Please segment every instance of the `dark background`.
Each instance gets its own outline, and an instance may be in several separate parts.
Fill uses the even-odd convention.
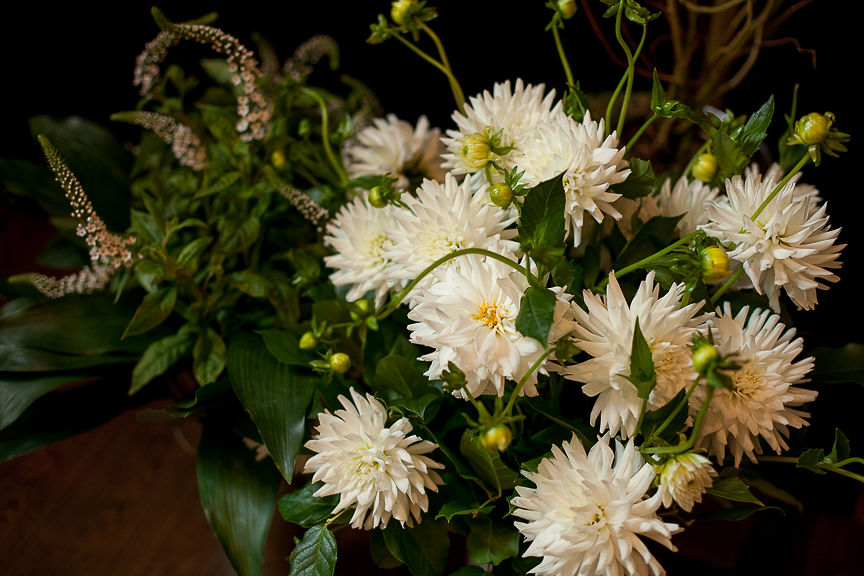
[[[131,83],[135,57],[158,30],[149,15],[148,2],[117,2],[96,10],[78,2],[54,6],[18,3],[0,18],[0,53],[2,57],[0,100],[0,156],[42,162],[40,151],[27,126],[27,118],[35,114],[80,115],[107,125],[110,113],[134,108],[139,95]],[[853,85],[861,75],[854,18],[840,10],[844,3],[813,1],[789,19],[780,36],[795,37],[800,46],[816,53],[798,52],[792,42],[763,50],[750,78],[728,97],[726,104],[739,112],[750,112],[774,93],[777,103],[776,120],[789,107],[793,84],[800,82],[799,112],[833,110],[839,128],[854,135],[845,159],[827,158],[819,169],[808,167],[803,180],[818,186],[828,203],[833,226],[843,228],[839,240],[850,245],[844,250],[840,284],[821,294],[817,311],[795,315],[795,323],[806,342],[834,345],[862,340],[859,281],[864,260],[856,232],[861,229],[862,181],[857,171],[864,159],[859,150],[860,121],[858,88]],[[708,523],[695,526],[676,539],[683,553],[661,558],[670,574],[864,574],[860,544],[864,539],[864,506],[858,486],[846,479],[821,477],[777,465],[764,468],[805,503],[805,512],[763,512],[740,524]],[[340,71],[363,80],[379,97],[384,109],[412,122],[425,113],[434,125],[448,129],[454,104],[444,77],[395,41],[374,47],[363,42],[377,13],[389,11],[389,2],[186,2],[160,6],[169,18],[179,22],[215,10],[221,15],[216,24],[252,48],[251,33],[256,30],[271,41],[283,59],[298,45],[315,34],[332,34],[342,47]],[[525,8],[517,16],[500,8],[517,3],[442,0],[439,5],[441,16],[434,26],[441,36],[466,96],[491,88],[493,82],[520,77],[531,83],[543,82],[560,92],[565,82],[550,33],[542,31],[550,16],[542,1],[518,3]],[[823,388],[812,410],[816,431],[806,438],[809,445],[829,445],[835,424],[845,430],[853,441],[853,452],[861,454],[864,448],[859,412],[864,400],[861,386],[837,385]],[[573,72],[586,91],[610,90],[620,76],[621,69],[613,67],[579,13],[563,33]],[[11,225],[26,217],[27,206],[1,203],[0,269],[22,273],[20,255],[34,249],[26,229]],[[208,52],[181,47],[174,50],[204,57]],[[636,89],[651,87],[643,78]],[[118,135],[135,134],[120,126]],[[336,83],[336,74],[322,79]],[[775,142],[780,129],[768,137]],[[68,548],[70,556],[82,552]]]

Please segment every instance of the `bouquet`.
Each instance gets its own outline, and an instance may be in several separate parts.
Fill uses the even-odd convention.
[[[330,37],[313,36],[283,62],[263,38],[253,51],[215,23],[213,15],[180,23],[154,8],[158,32],[135,61],[139,105],[111,118],[143,129],[129,154],[116,147],[104,128],[79,120],[32,122],[55,183],[46,183],[45,170],[5,160],[1,167],[5,189],[42,203],[62,231],[53,258],[87,258],[69,275],[30,273],[3,282],[0,442],[3,459],[12,458],[157,396],[171,396],[166,416],[203,422],[197,464],[201,507],[239,574],[258,574],[273,513],[304,530],[288,560],[292,574],[333,574],[339,530],[368,531],[371,561],[384,569],[403,565],[413,574],[663,574],[659,557],[694,520],[739,520],[795,498],[766,479],[766,468],[782,466],[864,482],[861,464],[839,426],[828,445],[808,445],[803,435],[822,383],[860,380],[861,345],[819,349],[796,333],[793,320],[818,308],[817,294],[838,282],[844,246],[827,208],[832,192],[807,184],[807,174],[845,154],[849,135],[832,112],[798,110],[796,92],[722,110],[709,105],[745,77],[752,48],[782,11],[769,4],[753,19],[743,9],[683,3],[686,16],[633,0],[602,0],[583,12],[608,37],[623,66],[611,92],[599,95],[571,64],[564,34],[582,13],[571,0],[523,9],[545,13],[551,56],[559,61],[566,82],[531,83],[514,76],[467,95],[438,32],[438,9],[424,1],[397,0],[371,26],[370,43],[409,50],[450,89],[454,103],[450,126],[441,130],[417,109],[413,123],[385,111],[362,77],[317,78],[338,64],[338,46]],[[678,36],[698,19],[707,28],[727,17],[734,49],[712,50],[711,38],[674,46],[674,70],[646,69],[654,27]],[[101,405],[61,432],[50,409],[60,398],[64,407]],[[95,149],[117,169],[112,178],[86,179],[87,153]],[[173,56],[191,43],[208,51],[200,62],[173,64]],[[710,73],[686,63],[698,53],[711,63]]]

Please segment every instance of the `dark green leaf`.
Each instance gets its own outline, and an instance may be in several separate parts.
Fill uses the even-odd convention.
[[[485,506],[481,508],[474,504],[467,504],[457,501],[452,501],[444,503],[439,512],[436,516],[436,519],[444,518],[449,524],[454,516],[462,516],[466,515],[475,516],[479,514],[488,514],[495,508],[491,505]]]
[[[281,515],[286,521],[308,528],[324,521],[330,516],[339,501],[339,495],[320,497],[312,495],[324,484],[310,482],[301,488],[285,495],[279,499],[278,508]]]
[[[198,383],[202,386],[215,382],[224,369],[226,360],[226,344],[216,331],[208,327],[198,337],[193,350],[193,372]]]
[[[202,413],[212,406],[224,402],[236,403],[236,398],[231,388],[230,381],[226,378],[222,378],[207,386],[197,388],[192,396],[184,400],[179,401],[165,409],[172,416],[179,418],[185,418]]]
[[[837,427],[835,430],[835,439],[830,453],[824,458],[831,463],[835,463],[849,458],[850,454],[850,446],[849,441],[845,434]]]
[[[469,521],[470,529],[467,540],[467,548],[473,560],[479,564],[490,564],[498,565],[502,560],[519,555],[519,533],[512,525],[498,523],[487,517],[473,519]]]
[[[864,344],[851,343],[839,348],[819,347],[814,349],[813,353],[815,360],[812,378],[815,382],[824,383],[843,383],[854,382],[860,385],[864,385]]]
[[[483,481],[496,491],[510,489],[514,487],[519,474],[506,466],[497,452],[491,453],[484,448],[479,438],[470,429],[466,429],[462,436],[460,443],[460,451],[467,460],[471,467]]]
[[[485,570],[479,566],[467,565],[469,566],[464,566],[456,571],[451,573],[449,576],[484,576],[487,574]]]
[[[134,210],[131,213],[131,221],[134,232],[139,239],[144,240],[151,244],[157,245],[161,245],[163,236],[150,213]]]
[[[285,364],[297,366],[308,366],[310,361],[315,357],[299,348],[299,339],[293,334],[286,330],[262,330],[255,333],[262,337],[269,352],[279,361]]]
[[[369,551],[372,559],[376,566],[385,569],[390,569],[403,565],[400,561],[392,555],[388,549],[384,540],[383,531],[379,530],[372,530],[370,536]]]
[[[0,431],[10,425],[36,400],[54,389],[64,385],[88,379],[88,377],[80,374],[66,374],[28,378],[10,374],[0,375]]]
[[[193,240],[182,249],[177,257],[177,262],[178,266],[185,268],[189,266],[193,263],[196,263],[196,266],[192,266],[192,270],[197,269],[197,265],[197,261],[212,240],[209,236],[203,236]]]
[[[232,223],[220,230],[220,242],[222,249],[228,255],[244,251],[255,242],[260,232],[260,223],[258,218],[254,216],[250,216],[241,222]]]
[[[440,521],[433,521],[428,518],[411,528],[403,528],[396,521],[391,521],[383,532],[384,540],[387,548],[394,557],[407,566],[414,576],[442,576],[445,572],[450,547],[446,524]]]
[[[565,197],[562,175],[558,177],[542,182],[529,191],[523,203],[518,229],[520,242],[524,251],[538,262],[550,268],[563,256],[563,244],[565,236],[565,224],[564,215]]]
[[[367,333],[366,339],[363,351],[363,365],[364,379],[368,382],[374,382],[378,361],[385,356],[394,355],[414,359],[421,355],[419,348],[408,340],[404,324],[394,321],[391,317],[379,324],[379,330]],[[393,316],[405,314],[400,308]]]
[[[700,515],[696,519],[699,521],[719,520],[732,521],[739,521],[744,519],[757,512],[767,510],[777,510],[783,512],[781,508],[773,506],[765,507],[741,507],[729,508],[715,511]]]
[[[525,406],[538,413],[543,415],[545,418],[577,435],[584,445],[590,445],[596,441],[597,434],[593,428],[580,420],[575,420],[571,421],[563,418],[560,413],[560,407],[557,403],[538,397],[525,397],[523,400]]]
[[[56,183],[50,170],[44,166],[25,161],[0,158],[0,183],[5,191],[15,195],[30,198],[37,203],[51,216],[70,216],[71,208],[60,186]]]
[[[666,100],[666,94],[659,77],[656,67],[653,71],[652,89],[650,99],[650,108],[656,113],[660,112]]]
[[[231,274],[228,278],[240,291],[255,298],[266,298],[272,288],[270,281],[263,275],[250,269],[247,269]]]
[[[649,195],[653,191],[655,184],[655,175],[650,161],[637,158],[631,158],[630,163],[631,173],[625,181],[619,184],[613,185],[613,191],[622,195],[627,198],[633,199]]]
[[[754,503],[763,506],[764,504],[750,492],[749,486],[742,481],[738,476],[715,479],[713,485],[707,489],[707,493],[717,497],[732,501],[741,502]]]
[[[303,537],[297,544],[289,558],[291,566],[289,576],[330,576],[334,574],[337,557],[336,540],[330,531],[323,525],[316,525],[307,530]]]
[[[638,396],[643,399],[647,399],[656,383],[656,375],[654,369],[654,365],[650,348],[641,330],[638,317],[637,317],[634,328],[631,346],[630,365],[630,372],[628,378],[636,387]]]
[[[387,401],[388,405],[400,406],[428,420],[430,416],[426,413],[427,408],[440,397],[439,392],[431,386],[427,377],[423,375],[416,363],[412,360],[401,356],[387,356],[378,361],[374,380],[376,389],[380,391]]]
[[[820,474],[825,474],[826,472],[819,467],[819,464],[823,463],[825,458],[825,453],[824,449],[819,448],[817,449],[809,449],[802,453],[798,458],[797,467],[801,468],[805,468],[813,472]]]
[[[710,148],[711,152],[717,159],[718,170],[714,178],[714,182],[721,182],[725,179],[740,173],[748,163],[749,157],[744,153],[739,144],[735,141],[730,133],[731,128],[728,124],[724,122],[718,128],[710,130],[711,138],[711,144]]]
[[[290,484],[293,476],[295,459],[303,439],[305,428],[305,414],[315,388],[317,377],[299,373],[294,367],[281,363],[268,351],[260,337],[250,334],[241,334],[230,340],[228,348],[228,371],[234,390],[244,408],[248,411],[272,457],[286,481]]]
[[[774,110],[774,99],[773,94],[766,103],[761,106],[759,110],[749,117],[738,139],[740,145],[743,153],[749,158],[758,150],[761,143],[767,135],[767,131],[772,119]]]
[[[649,220],[639,228],[631,239],[626,245],[613,264],[612,269],[619,270],[644,258],[668,246],[676,237],[675,229],[683,215],[674,217],[657,216]]]
[[[682,388],[672,400],[655,410],[646,411],[642,428],[645,436],[650,434],[671,415],[677,405],[681,403],[686,395],[686,391]],[[684,429],[689,415],[686,402],[672,420],[658,436],[668,442],[672,442],[677,438],[678,432]]]
[[[189,350],[193,342],[191,333],[187,330],[182,330],[176,334],[172,334],[154,342],[146,349],[133,370],[129,394],[133,395],[155,378],[163,374],[183,357]]]
[[[223,192],[234,184],[242,175],[242,173],[238,171],[234,171],[223,174],[215,182],[211,183],[205,190],[198,192],[195,196],[196,198],[200,198]]]
[[[548,341],[548,333],[553,323],[556,305],[556,295],[550,290],[543,287],[529,286],[522,297],[520,304],[520,311],[515,323],[516,329],[524,335],[539,341],[545,347]]]
[[[255,452],[248,449],[239,438],[219,421],[208,421],[205,425],[198,450],[197,467],[198,487],[203,509],[210,524],[233,566],[241,576],[261,575],[265,546],[279,485],[279,475],[269,461],[255,462]]]
[[[171,286],[160,289],[153,293],[147,294],[141,303],[123,334],[123,338],[147,332],[159,325],[170,315],[174,308],[178,294],[176,286]]]

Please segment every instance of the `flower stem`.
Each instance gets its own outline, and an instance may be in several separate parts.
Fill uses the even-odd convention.
[[[449,67],[436,60],[409,40],[405,39],[402,35],[390,29],[392,36],[402,43],[426,61],[438,69],[447,76],[449,82],[458,106],[461,112],[464,106],[464,97],[458,84]]]
[[[464,106],[465,100],[463,92],[460,85],[453,74],[451,67],[442,43],[436,33],[427,25],[421,21],[420,24],[421,29],[431,38],[436,47],[443,66],[446,70],[445,74],[447,75],[449,83],[458,107],[460,111],[464,111]]]
[[[643,443],[643,446],[649,446],[653,439],[663,432],[666,428],[674,419],[683,407],[687,406],[689,399],[697,386],[699,381],[697,379],[691,386],[685,396],[676,406],[670,415],[647,437]]]
[[[300,90],[314,99],[317,103],[321,112],[322,122],[322,141],[325,152],[329,161],[339,177],[339,182],[342,187],[347,186],[349,180],[342,165],[335,156],[329,142],[329,118],[326,103],[320,95],[315,91],[305,87],[301,87]]]
[[[532,284],[539,284],[539,280],[528,270],[506,256],[481,248],[465,248],[450,253],[443,256],[428,266],[404,288],[395,294],[394,298],[379,312],[376,314],[376,318],[380,320],[384,319],[395,311],[404,299],[418,283],[436,268],[450,260],[464,255],[475,254],[485,256],[499,261],[508,265],[520,273],[526,276]]]
[[[544,352],[532,365],[519,381],[511,394],[507,404],[502,414],[506,417],[509,416],[515,404],[516,399],[530,376],[534,373],[550,354],[554,351],[554,347],[551,347]]]
[[[680,246],[689,243],[694,237],[705,233],[697,230],[687,235],[674,243],[659,251],[637,262],[615,272],[615,277],[619,278],[631,272],[644,267],[654,260],[670,252]],[[593,290],[598,290],[604,288],[608,282],[608,276],[595,286]]]
[[[693,166],[701,155],[708,150],[709,146],[709,142],[706,141],[697,151],[691,158],[687,165],[683,171],[681,176],[686,176],[690,175]]]
[[[556,11],[555,20],[552,24],[552,30],[558,54],[564,70],[568,86],[575,86],[574,78],[565,53],[563,47],[558,29],[559,17]]]
[[[647,35],[647,24],[643,23],[642,36],[635,52],[631,53],[620,33],[620,26],[616,26],[616,36],[624,49],[628,60],[627,77],[627,83],[621,109],[619,115],[619,119],[617,127],[617,136],[621,138],[629,106],[635,75],[635,61],[641,51]],[[619,9],[619,16],[623,7],[622,5]]]
[[[864,484],[864,475],[863,475],[846,470],[841,467],[847,463],[856,462],[864,463],[864,459],[854,457],[835,463],[831,463],[821,462],[816,465],[822,470],[831,472],[854,479]],[[758,456],[758,462],[772,462],[797,464],[799,459],[797,457],[781,456],[767,456]]]
[[[771,193],[760,205],[751,217],[751,220],[755,221],[758,217],[779,192],[791,179],[797,173],[811,160],[809,154],[805,154],[786,176],[779,182]]]
[[[631,138],[626,145],[626,150],[631,151],[632,148],[644,132],[658,117],[656,114],[652,114],[643,124]]]
[[[672,454],[686,451],[691,449],[695,443],[700,433],[703,421],[713,396],[714,386],[708,386],[706,392],[706,396],[694,421],[694,424],[689,437],[685,442],[670,446],[640,447],[640,450],[645,453],[661,453]]]
[[[710,301],[712,305],[716,303],[719,299],[734,283],[741,275],[744,271],[743,265],[726,280],[722,286],[712,295]]]

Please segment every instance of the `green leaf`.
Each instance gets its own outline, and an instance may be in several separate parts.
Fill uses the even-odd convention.
[[[129,226],[129,179],[133,158],[106,128],[77,116],[57,120],[48,116],[38,116],[30,119],[30,129],[32,134],[46,137],[66,161],[86,192],[96,211],[110,230],[125,231]]]
[[[258,218],[254,216],[250,216],[239,223],[231,223],[220,230],[220,244],[225,253],[229,255],[244,251],[255,242],[260,232],[260,223]]]
[[[469,533],[467,539],[467,548],[473,560],[479,564],[492,564],[497,565],[505,559],[517,556],[519,552],[519,533],[511,525],[498,523],[487,517],[474,519],[469,521]]]
[[[176,286],[170,286],[146,295],[141,303],[123,334],[122,338],[147,332],[159,325],[170,315],[174,308],[178,292]]]
[[[650,108],[656,113],[662,110],[663,105],[666,101],[666,94],[661,82],[656,68],[653,71],[652,89],[650,97]]]
[[[153,218],[148,212],[133,210],[131,213],[131,221],[134,232],[140,240],[144,240],[151,244],[158,245],[162,244],[163,235]]]
[[[190,268],[197,271],[197,262],[198,260],[212,240],[210,236],[203,236],[193,240],[182,249],[176,259],[178,266],[185,269],[194,263],[196,264]]]
[[[613,185],[613,191],[622,195],[627,198],[634,199],[648,195],[653,191],[655,184],[655,175],[650,161],[637,158],[630,158],[630,165],[631,173],[625,181],[619,184]]]
[[[310,361],[315,357],[299,348],[299,340],[294,334],[286,330],[261,330],[255,332],[263,338],[266,348],[279,362],[290,365],[299,366],[308,366]]]
[[[79,374],[67,374],[28,378],[13,374],[2,374],[0,378],[0,431],[12,424],[34,401],[55,389],[66,384],[87,380],[90,377]]]
[[[233,171],[224,174],[202,191],[197,192],[194,198],[200,198],[223,192],[234,184],[242,175],[242,173],[238,171]]]
[[[676,237],[675,229],[683,215],[674,217],[657,216],[644,223],[625,246],[612,265],[612,270],[619,270],[644,258],[668,246]]]
[[[417,346],[411,343],[406,335],[405,323],[395,321],[393,316],[404,317],[404,309],[399,309],[389,318],[379,323],[379,331],[368,331],[363,351],[363,367],[364,379],[368,382],[374,382],[378,363],[381,358],[391,355],[396,355],[411,359],[415,359],[422,354]]]
[[[653,75],[653,83],[650,104],[652,112],[661,118],[676,119],[685,119],[705,129],[708,129],[708,125],[704,118],[692,111],[692,109],[676,100],[666,101],[666,94],[659,79],[658,73],[655,68]]]
[[[856,343],[851,343],[838,348],[818,347],[814,349],[813,354],[815,358],[814,368],[811,379],[820,383],[846,383],[853,382],[864,386],[864,344]]]
[[[497,452],[491,453],[484,448],[479,438],[470,429],[466,429],[460,440],[460,451],[467,460],[471,467],[482,480],[496,491],[512,489],[516,484],[518,473],[506,466]]]
[[[217,332],[208,326],[198,337],[193,350],[193,372],[199,385],[204,386],[216,381],[224,369],[226,360],[226,345]]]
[[[516,329],[523,334],[538,341],[545,347],[548,341],[548,333],[553,323],[556,305],[556,295],[550,290],[543,287],[529,286],[522,297],[520,304],[520,311],[515,323]]]
[[[767,131],[772,119],[774,110],[774,97],[772,95],[765,104],[762,105],[759,110],[749,117],[738,139],[738,141],[743,153],[749,158],[758,150],[761,143],[767,135]]]
[[[406,565],[414,576],[444,576],[450,547],[446,524],[440,521],[433,521],[428,518],[410,528],[403,528],[397,522],[391,521],[383,532],[384,540],[387,548],[394,557]]]
[[[838,428],[835,428],[835,439],[830,453],[825,458],[826,461],[830,463],[835,463],[849,458],[850,454],[850,446],[849,441],[845,434]]]
[[[183,357],[189,350],[192,345],[192,334],[187,330],[182,329],[176,334],[170,335],[154,342],[146,349],[133,370],[129,394],[133,395],[155,378],[163,374]]]
[[[484,569],[478,566],[466,565],[452,573],[448,576],[484,576],[488,573]]]
[[[671,415],[677,405],[683,400],[687,392],[683,389],[678,392],[674,398],[656,410],[647,411],[644,418],[642,429],[645,436],[650,434]],[[658,436],[668,442],[672,442],[677,438],[678,432],[684,429],[689,415],[687,405],[684,404],[667,427]]]
[[[303,537],[298,543],[289,557],[291,568],[289,576],[330,576],[334,574],[337,557],[336,540],[330,531],[323,525],[316,525],[307,530]]]
[[[729,521],[739,521],[748,517],[754,513],[766,510],[777,510],[783,512],[781,508],[774,506],[769,506],[765,507],[737,507],[724,509],[711,512],[697,516],[696,521],[722,520]]]
[[[554,178],[539,184],[530,190],[525,198],[518,227],[520,243],[524,251],[540,264],[552,268],[563,254],[563,245],[565,237],[565,222],[564,217],[565,197],[562,174]]]
[[[385,569],[391,569],[403,565],[400,561],[392,555],[388,549],[384,540],[383,531],[379,530],[372,530],[370,534],[369,551],[372,559],[376,566]]]
[[[56,182],[50,170],[44,166],[25,161],[0,158],[0,183],[5,191],[18,196],[30,198],[41,206],[52,217],[69,216],[71,211],[69,203],[60,187]]]
[[[300,489],[287,493],[278,500],[278,509],[284,520],[307,528],[325,521],[331,514],[339,501],[339,495],[320,497],[315,497],[313,493],[324,485],[319,482],[314,483],[310,482]]]
[[[651,391],[656,384],[656,376],[651,351],[649,346],[641,330],[638,317],[637,317],[634,328],[631,346],[630,363],[628,380],[636,386],[638,396],[643,399],[647,399]]]
[[[263,275],[251,269],[247,269],[231,274],[228,278],[240,291],[255,298],[266,298],[272,288],[270,281]]]
[[[187,417],[198,415],[219,404],[224,404],[228,403],[236,405],[236,397],[231,388],[230,381],[226,378],[222,378],[207,386],[197,388],[193,395],[183,400],[178,401],[164,410],[172,416],[178,418],[189,418]]]
[[[428,421],[432,415],[427,413],[427,408],[441,396],[438,390],[431,386],[427,377],[423,375],[415,361],[401,356],[385,356],[379,361],[376,370],[374,382],[376,390],[380,391],[386,400],[388,405],[401,407],[420,416]]]
[[[198,450],[197,467],[198,487],[203,509],[210,524],[233,566],[241,576],[261,575],[265,546],[279,485],[279,475],[269,461],[255,462],[255,452],[248,449],[238,437],[220,421],[206,421]]]
[[[494,508],[494,506],[488,505],[481,508],[474,504],[467,504],[457,501],[451,501],[445,503],[441,508],[435,519],[444,518],[449,524],[454,516],[476,516],[479,514],[489,514]]]
[[[272,457],[286,481],[290,484],[293,476],[295,459],[300,448],[305,430],[305,414],[315,389],[317,377],[299,373],[294,367],[281,363],[268,351],[260,337],[250,334],[239,334],[230,341],[228,348],[228,371],[234,390],[244,408],[248,411]]]
[[[742,481],[738,476],[722,478],[716,479],[711,487],[706,490],[707,493],[717,497],[732,501],[752,503],[764,506],[764,504],[750,492],[749,486]]]
[[[820,468],[819,464],[823,463],[825,460],[825,449],[817,448],[815,449],[808,449],[799,456],[796,466],[800,468],[805,468],[817,474],[825,474],[826,472]]]

